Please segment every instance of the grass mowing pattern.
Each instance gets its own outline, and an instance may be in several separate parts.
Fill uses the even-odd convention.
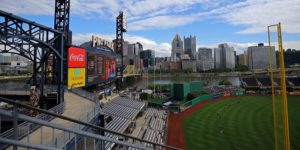
[[[191,115],[184,120],[184,131],[186,148],[189,150],[203,149],[218,150],[232,150],[236,149],[249,150],[275,149],[274,144],[273,122],[272,109],[272,103],[271,96],[248,96],[244,97],[239,97],[207,104],[206,106]],[[288,97],[289,117],[291,149],[300,149],[300,97],[292,96]]]

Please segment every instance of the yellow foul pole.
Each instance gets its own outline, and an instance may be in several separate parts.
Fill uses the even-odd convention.
[[[268,34],[269,50],[269,68],[271,81],[272,93],[273,110],[273,114],[274,130],[275,147],[275,150],[278,150],[278,140],[277,129],[278,131],[277,124],[277,105],[275,99],[274,83],[273,70],[273,66],[272,53],[270,37],[270,27],[272,26],[268,26]]]
[[[281,85],[282,109],[283,124],[284,134],[284,149],[286,150],[290,150],[290,146],[289,131],[288,114],[287,98],[286,89],[286,80],[285,73],[284,56],[284,52],[282,44],[282,38],[281,27],[281,23],[279,23],[277,27],[278,33],[278,39],[280,55],[280,67],[281,81]]]

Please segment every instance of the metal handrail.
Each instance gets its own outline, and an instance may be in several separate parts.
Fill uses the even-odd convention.
[[[19,133],[18,135],[19,139],[25,137],[28,132],[29,131],[25,130],[23,130],[27,128],[29,123],[25,121],[17,126]],[[48,110],[48,111],[57,113],[58,114],[62,114],[63,111],[65,106],[65,104],[64,102],[60,104]],[[42,113],[35,116],[35,118],[47,121],[50,121],[56,117]],[[12,138],[14,135],[14,129],[12,128],[8,130],[2,133],[1,132],[1,137],[6,138]],[[33,132],[41,126],[38,125],[31,125],[30,131],[29,132],[31,133]],[[7,146],[5,145],[4,145],[0,144],[0,149],[1,149]],[[19,132],[22,131],[24,132]]]
[[[65,103],[62,103],[48,110],[52,112],[56,112],[57,114],[61,114],[64,107]],[[51,120],[55,118],[45,114],[38,114],[35,118],[47,121],[51,121]],[[1,134],[2,137],[8,137],[9,135],[13,135],[13,129],[10,129],[6,131]],[[20,124],[19,123],[18,128],[27,127],[27,122],[24,122]],[[21,137],[22,137],[22,135],[18,135]]]
[[[99,103],[95,105],[97,106],[91,106],[86,110],[92,110],[86,113],[88,114],[86,116],[85,114],[80,117],[79,120],[87,120],[85,121],[89,122],[98,115],[96,114],[99,113],[100,109],[100,104]],[[68,127],[70,128],[74,128],[75,130],[78,127],[78,129],[81,130],[85,127],[84,126],[80,126],[79,124],[79,127],[78,126],[78,124],[74,123],[75,124],[72,124]],[[63,139],[64,137],[64,133],[59,134],[56,138],[57,139]],[[50,147],[55,145],[55,141],[51,141],[49,144]],[[68,142],[65,143],[67,143],[71,141],[72,141],[72,137]],[[54,140],[53,138],[52,140]]]
[[[170,149],[179,150],[181,149],[177,148],[171,146],[160,144],[145,140],[141,139],[135,137],[120,133],[104,128],[88,123],[76,120],[76,119],[71,118],[61,115],[56,114],[45,110],[41,109],[26,105],[22,104],[6,98],[0,97],[1,102],[2,101],[16,106],[25,108],[30,109],[37,111],[41,113],[43,113],[56,117],[62,119],[79,124],[90,127],[91,128],[98,130],[100,130],[121,136],[126,138],[129,139],[129,138],[135,140],[133,141],[138,141],[151,144],[165,148]]]
[[[49,122],[48,122],[34,118],[22,114],[18,114],[18,118],[25,120],[32,123],[39,124],[46,127],[51,127],[49,128],[60,130],[64,132],[68,132],[70,133],[84,136],[86,138],[92,138],[96,140],[101,140],[115,143],[129,147],[131,147],[139,149],[150,149],[148,148],[142,147],[141,145],[131,144],[121,141],[120,141],[103,136],[96,134],[83,131],[79,130],[75,130],[71,128],[65,127],[61,125]],[[4,116],[12,117],[14,116],[16,112],[11,112],[3,110],[0,110],[0,114]],[[23,142],[17,141],[14,142],[20,143],[22,143]],[[47,149],[43,147],[39,149]],[[31,143],[26,143],[29,145],[31,145]],[[41,145],[43,145],[42,142]]]

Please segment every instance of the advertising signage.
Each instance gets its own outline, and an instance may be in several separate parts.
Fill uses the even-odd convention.
[[[103,81],[106,79],[105,76],[105,56],[93,54],[88,53],[87,69],[87,82],[89,83],[93,82],[94,83],[98,82]]]
[[[106,57],[106,79],[114,78],[116,75],[116,61],[115,59],[111,59],[108,57]]]
[[[81,87],[85,86],[86,80],[85,82],[86,77],[85,76],[86,72],[85,74],[85,68],[68,68],[68,89],[74,88],[77,87]]]
[[[76,47],[70,47],[68,51],[68,67],[71,68],[80,68],[85,67],[86,59],[86,53],[85,49]]]

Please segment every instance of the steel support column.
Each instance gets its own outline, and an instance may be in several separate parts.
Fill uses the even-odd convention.
[[[117,64],[117,75],[116,86],[117,90],[121,90],[122,89],[123,79],[124,64],[123,63],[123,43],[124,41],[123,36],[123,32],[126,32],[126,28],[124,28],[124,13],[122,12],[120,12],[116,19],[116,53],[119,54],[121,61],[120,59],[120,63]]]

